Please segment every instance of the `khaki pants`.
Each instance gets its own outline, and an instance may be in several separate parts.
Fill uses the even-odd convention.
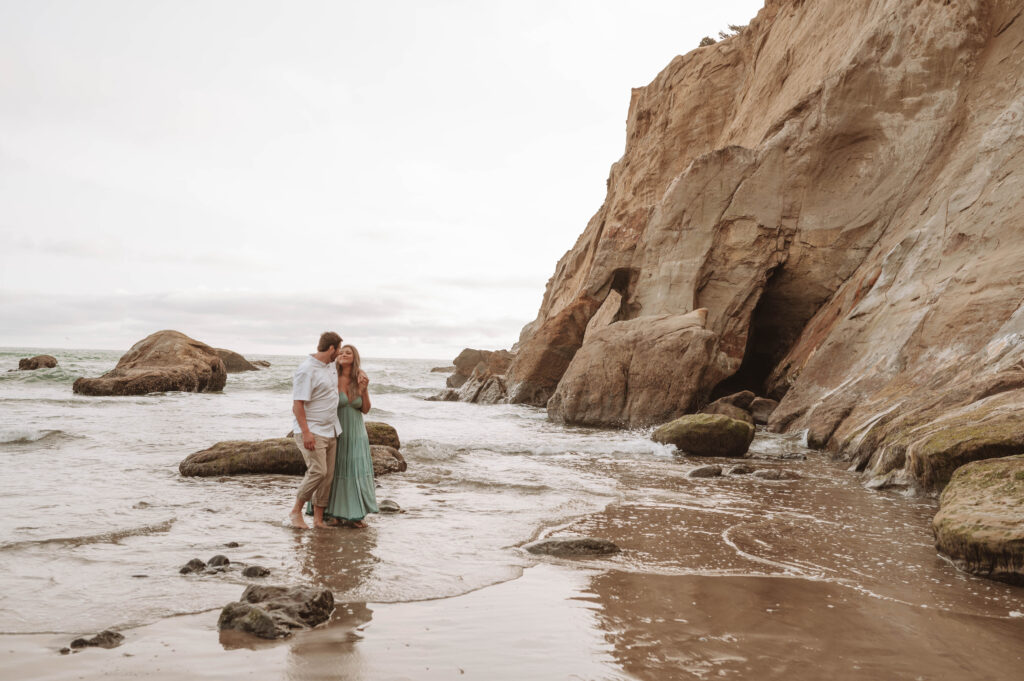
[[[307,450],[303,444],[303,435],[296,432],[293,436],[297,444],[307,466],[307,470],[298,491],[297,498],[302,503],[312,500],[314,506],[326,507],[329,500],[334,474],[336,447],[337,438],[313,434],[315,445],[314,450]]]

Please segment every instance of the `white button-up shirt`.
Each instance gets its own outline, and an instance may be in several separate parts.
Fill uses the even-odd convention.
[[[312,433],[327,437],[335,437],[343,432],[337,413],[339,399],[337,371],[333,363],[327,364],[310,355],[296,370],[293,379],[293,400],[300,400],[304,402],[307,425]],[[293,433],[302,433],[297,418],[293,418]]]

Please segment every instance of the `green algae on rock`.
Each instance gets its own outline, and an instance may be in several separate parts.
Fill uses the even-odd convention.
[[[366,421],[365,425],[369,440],[371,445],[382,445],[400,449],[401,445],[396,429],[388,424],[382,422]]]
[[[745,455],[753,439],[755,430],[752,424],[718,414],[691,414],[679,418],[656,429],[652,435],[654,441],[664,444],[672,444],[685,453],[700,456],[741,457]]]
[[[967,572],[1002,581],[1024,585],[1024,455],[973,462],[957,469],[940,497],[940,509],[933,521],[936,548]]]

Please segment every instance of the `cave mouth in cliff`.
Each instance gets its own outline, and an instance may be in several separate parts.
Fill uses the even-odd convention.
[[[760,396],[766,395],[774,399],[782,399],[788,386],[783,385],[769,386],[768,380],[773,370],[785,357],[797,340],[821,301],[809,301],[793,293],[802,289],[782,272],[773,272],[766,283],[761,296],[751,315],[743,359],[737,372],[717,385],[710,396],[712,400],[744,390],[749,390]]]

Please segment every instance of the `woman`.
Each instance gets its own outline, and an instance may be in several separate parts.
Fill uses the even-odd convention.
[[[360,355],[353,345],[343,345],[336,359],[339,396],[338,416],[342,427],[342,433],[338,438],[333,482],[329,499],[323,516],[334,520],[329,524],[347,523],[361,529],[367,526],[363,519],[369,513],[379,513],[375,496],[375,483],[369,443],[363,417],[371,408],[368,386],[369,378],[360,368]]]

